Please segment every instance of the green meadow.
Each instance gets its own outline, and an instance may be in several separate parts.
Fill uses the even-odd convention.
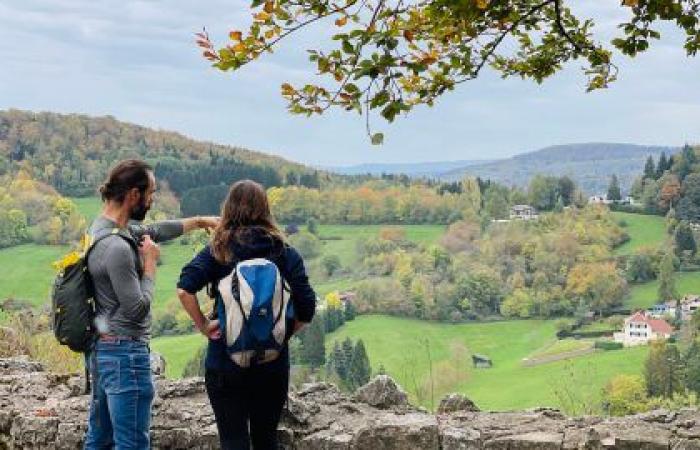
[[[463,324],[444,324],[382,316],[361,316],[327,337],[327,349],[332,348],[333,342],[347,337],[363,339],[374,371],[381,365],[409,392],[412,400],[416,401],[416,385],[419,389],[434,388],[432,398],[423,394],[422,405],[427,407],[436,406],[439,399],[449,392],[462,392],[484,409],[493,410],[519,409],[538,406],[566,407],[555,393],[557,391],[571,394],[584,404],[587,400],[597,407],[600,402],[600,391],[611,377],[620,374],[639,374],[647,351],[646,347],[608,352],[598,352],[569,360],[564,360],[532,367],[523,367],[522,359],[541,352],[551,354],[552,345],[562,345],[555,353],[572,350],[577,344],[558,344],[554,338],[556,322],[534,320]],[[473,369],[469,356],[475,352],[492,358],[493,367],[489,369]]]
[[[330,351],[335,341],[342,341],[347,337],[364,340],[374,374],[379,370],[380,365],[407,391],[412,402],[430,408],[436,407],[440,399],[450,392],[461,392],[476,402],[480,408],[488,410],[506,410],[545,406],[568,408],[565,398],[572,398],[576,406],[587,405],[599,412],[602,389],[611,378],[620,374],[640,374],[648,349],[643,347],[606,352],[600,351],[587,355],[526,368],[522,363],[523,358],[558,354],[590,346],[590,342],[555,340],[555,321],[532,320],[461,324],[445,324],[377,315],[358,317],[326,337],[326,350]],[[199,334],[155,338],[151,344],[154,350],[164,355],[168,364],[166,374],[171,377],[180,377],[186,363],[205,341]],[[483,354],[492,360],[494,366],[489,369],[474,369],[470,359],[473,353]]]
[[[27,244],[0,250],[0,298],[16,297],[37,306],[44,304],[49,297],[50,287],[55,274],[51,264],[72,249],[68,246],[57,246]],[[358,263],[356,250],[359,241],[378,235],[381,225],[319,225],[319,233],[322,238],[332,237],[341,239],[322,240],[321,256],[328,254],[335,254],[339,256],[343,267],[351,269]],[[196,255],[196,249],[191,245],[183,245],[177,240],[161,246],[161,261],[156,278],[156,295],[154,306],[155,311],[162,309],[175,299],[175,287],[182,267]],[[417,242],[429,243],[436,242],[444,231],[444,226],[424,225],[406,225],[401,227],[405,230],[407,239]],[[329,279],[311,279],[320,296],[331,291],[349,289],[355,281],[351,276],[342,276]],[[98,214],[99,204],[97,199],[90,198],[79,203],[81,212]]]
[[[166,359],[166,376],[170,378],[180,378],[187,363],[194,355],[199,348],[207,343],[204,335],[198,334],[192,334],[177,336],[165,336],[152,339],[151,344],[151,349],[160,354]]]
[[[625,255],[630,254],[644,247],[657,247],[667,238],[665,221],[664,217],[652,215],[647,215],[619,212],[613,212],[612,215],[616,220],[626,222],[625,231],[630,235],[630,240],[624,244],[615,249],[615,255]]]
[[[647,283],[631,285],[629,297],[624,302],[625,307],[631,309],[643,309],[651,307],[658,302],[658,295],[659,281],[655,280]],[[700,294],[700,272],[676,272],[676,287],[680,296],[691,294]]]

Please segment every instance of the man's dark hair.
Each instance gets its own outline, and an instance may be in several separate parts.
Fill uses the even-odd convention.
[[[103,201],[107,201],[112,200],[120,203],[123,202],[128,192],[134,188],[138,188],[141,193],[144,194],[149,184],[149,171],[153,171],[152,167],[143,161],[135,159],[128,159],[120,162],[111,169],[104,184],[99,189]]]

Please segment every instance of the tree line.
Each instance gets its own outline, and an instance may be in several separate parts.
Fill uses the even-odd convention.
[[[79,197],[94,195],[108,170],[116,161],[127,158],[141,158],[155,165],[162,161],[161,168],[167,176],[166,170],[178,170],[176,161],[181,164],[179,169],[186,170],[194,164],[194,175],[201,178],[193,181],[186,172],[181,174],[185,184],[205,181],[204,185],[228,182],[239,176],[253,178],[268,186],[288,184],[292,180],[312,187],[317,181],[316,171],[280,158],[236,147],[199,142],[173,132],[159,131],[118,121],[112,117],[92,117],[74,114],[69,115],[45,112],[37,113],[16,110],[0,111],[0,175],[16,173],[20,168],[32,167],[35,179],[51,186],[64,196]],[[167,179],[178,194],[183,193],[174,176]],[[206,165],[219,168],[206,173]]]
[[[304,223],[310,218],[316,218],[322,223],[363,224],[449,224],[463,219],[478,220],[509,219],[511,205],[520,204],[530,204],[539,210],[548,211],[555,210],[560,211],[573,204],[584,206],[586,201],[570,177],[535,176],[527,189],[510,188],[490,181],[468,176],[459,182],[445,183],[433,183],[417,180],[408,185],[398,184],[392,181],[375,179],[356,186],[330,185],[319,190],[296,186],[271,188],[267,191],[276,219],[283,223]]]
[[[657,162],[650,156],[647,160],[642,174],[636,179],[630,191],[630,195],[639,201],[643,210],[649,213],[664,215],[669,214],[675,219],[694,222],[700,221],[700,161],[696,149],[686,144],[679,153],[668,156],[662,153]]]

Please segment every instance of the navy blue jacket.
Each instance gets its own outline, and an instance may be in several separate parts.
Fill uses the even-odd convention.
[[[228,264],[221,264],[213,257],[209,244],[191,261],[182,269],[177,287],[190,293],[195,294],[211,283],[216,283],[231,273],[238,261],[256,258],[266,258],[275,263],[290,287],[291,293],[290,301],[292,302],[296,319],[302,322],[310,322],[314,315],[316,304],[316,295],[309,282],[302,258],[296,249],[271,237],[261,229],[251,227],[245,231],[243,243],[232,243],[233,261]],[[209,340],[205,366],[209,370],[230,371],[239,370],[227,353],[223,340]],[[286,346],[281,358],[288,359],[288,353]]]

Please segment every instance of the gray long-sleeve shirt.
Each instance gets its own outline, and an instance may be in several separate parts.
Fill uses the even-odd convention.
[[[120,336],[130,336],[147,342],[150,337],[151,315],[151,305],[155,289],[154,280],[147,276],[139,277],[140,257],[123,237],[112,234],[96,243],[88,258],[88,267],[95,289],[96,311],[96,324],[98,332]],[[141,236],[148,234],[156,242],[161,242],[178,237],[183,234],[183,222],[178,220],[160,222],[148,225],[130,224],[127,230],[137,242]],[[103,216],[99,216],[90,227],[89,233],[94,236],[119,227],[115,222]]]

